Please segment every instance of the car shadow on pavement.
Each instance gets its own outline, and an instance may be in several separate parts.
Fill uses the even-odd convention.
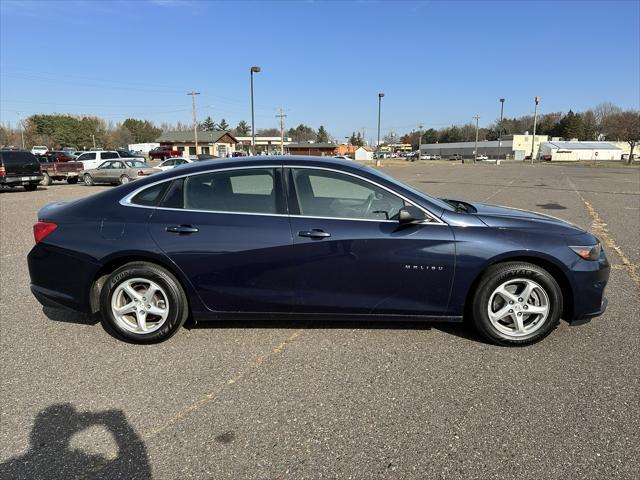
[[[125,479],[150,480],[152,476],[146,448],[142,440],[129,423],[121,410],[108,410],[96,412],[78,412],[70,403],[52,405],[37,413],[30,436],[30,449],[23,455],[12,458],[0,464],[0,478],[17,480],[23,479],[120,478]],[[82,437],[80,445],[84,446],[91,441],[90,451],[77,447],[78,439],[84,432],[91,435]],[[106,445],[98,440],[105,439],[104,432],[114,440]],[[110,447],[114,441],[117,448]]]
[[[273,328],[278,329],[340,329],[373,330],[437,330],[465,340],[491,345],[470,326],[465,322],[459,323],[416,321],[373,320],[369,319],[360,321],[346,320],[338,320],[272,319],[267,320],[223,320],[198,322],[195,326],[189,322],[184,326],[189,329],[215,329],[219,328],[234,329],[250,328],[263,329]]]
[[[67,310],[48,307],[43,307],[42,310],[45,316],[52,321],[86,325],[95,325],[100,322],[100,318],[98,314],[89,314]]]

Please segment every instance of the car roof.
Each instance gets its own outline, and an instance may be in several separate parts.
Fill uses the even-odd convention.
[[[255,156],[208,159],[194,162],[180,170],[184,173],[190,171],[232,168],[246,166],[272,166],[276,165],[289,166],[311,166],[342,169],[363,169],[362,165],[351,160],[346,160],[330,157],[306,156],[272,155]]]

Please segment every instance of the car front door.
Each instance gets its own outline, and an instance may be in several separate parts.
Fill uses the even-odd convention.
[[[294,287],[296,266],[291,259],[292,237],[282,189],[281,167],[257,167],[222,170],[190,175],[173,181],[161,204],[153,213],[149,223],[150,233],[157,244],[191,282],[205,305],[211,310],[234,312],[275,312],[290,311],[295,301]]]
[[[306,312],[363,314],[370,313],[409,315],[446,315],[454,271],[455,247],[451,228],[434,217],[420,224],[400,225],[397,219],[399,210],[410,203],[395,193],[364,178],[332,170],[301,167],[285,169],[285,175],[294,245],[292,258],[298,265],[298,293],[301,310]]]

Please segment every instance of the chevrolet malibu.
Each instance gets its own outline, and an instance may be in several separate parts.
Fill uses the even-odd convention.
[[[507,346],[525,345],[546,337],[562,319],[577,325],[603,313],[606,306],[604,292],[611,269],[598,239],[581,228],[547,215],[480,203],[435,198],[411,188],[378,171],[350,161],[289,156],[233,159],[194,163],[68,203],[56,203],[44,206],[34,227],[35,245],[28,256],[32,292],[43,305],[100,314],[105,328],[123,340],[139,343],[159,342],[170,337],[187,321],[303,316],[369,320],[373,318],[459,322],[467,318],[488,341]]]

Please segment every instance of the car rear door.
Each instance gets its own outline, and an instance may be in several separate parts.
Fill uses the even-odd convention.
[[[280,168],[276,166],[227,169],[189,175],[173,181],[161,204],[154,210],[149,223],[150,234],[159,247],[181,270],[191,282],[206,306],[211,310],[231,312],[275,312],[290,311],[295,301],[296,264],[291,259],[292,240],[289,220],[285,209]]]
[[[291,259],[299,266],[296,270],[300,309],[306,312],[363,314],[370,313],[409,315],[446,315],[454,269],[455,250],[453,233],[449,227],[434,217],[428,222],[415,225],[400,225],[397,219],[398,211],[409,202],[394,192],[361,177],[327,169],[300,167],[285,170],[294,246]]]

